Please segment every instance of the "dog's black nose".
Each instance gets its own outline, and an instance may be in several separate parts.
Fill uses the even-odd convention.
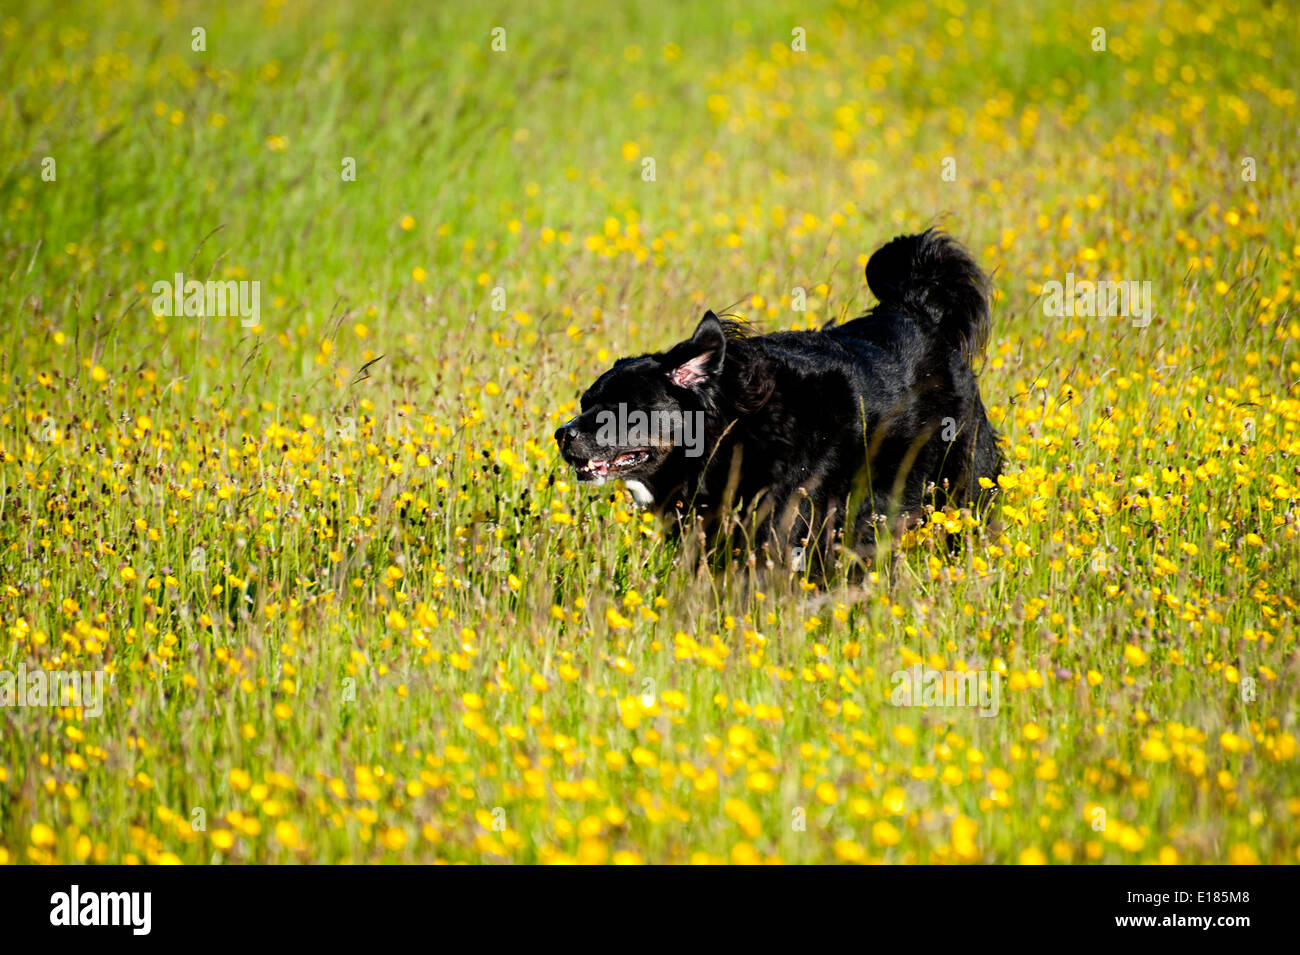
[[[568,444],[572,439],[574,430],[571,424],[565,424],[555,431],[554,437],[561,451],[565,450]]]

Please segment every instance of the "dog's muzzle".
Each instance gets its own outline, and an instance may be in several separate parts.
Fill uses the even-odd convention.
[[[554,435],[557,445],[562,453],[567,450],[574,438],[576,430],[571,420],[555,431]]]

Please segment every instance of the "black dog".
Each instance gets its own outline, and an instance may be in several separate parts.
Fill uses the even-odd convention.
[[[876,252],[866,266],[867,283],[881,303],[861,318],[815,331],[749,335],[743,325],[706,313],[691,338],[662,353],[618,360],[581,398],[581,413],[555,433],[562,455],[585,483],[621,478],[639,503],[663,515],[739,513],[751,548],[775,543],[798,563],[804,547],[823,557],[832,539],[870,550],[880,525],[916,520],[927,504],[982,507],[987,498],[978,479],[996,477],[1002,464],[996,435],[988,420],[971,362],[984,352],[989,332],[988,281],[967,251],[943,232],[898,237]]]

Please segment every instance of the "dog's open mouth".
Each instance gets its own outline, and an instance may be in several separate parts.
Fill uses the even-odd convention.
[[[613,474],[630,470],[646,462],[651,457],[651,450],[647,448],[638,448],[621,452],[613,458],[600,460],[590,459],[587,463],[576,468],[580,479],[591,480],[608,477]]]

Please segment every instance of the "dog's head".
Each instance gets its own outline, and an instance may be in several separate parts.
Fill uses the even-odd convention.
[[[710,311],[703,316],[692,337],[661,353],[621,359],[597,379],[580,399],[581,413],[554,432],[562,456],[576,471],[579,481],[600,485],[611,479],[623,479],[640,505],[659,503],[679,485],[693,467],[699,469],[705,449],[706,411],[713,405],[728,342],[721,321]]]

